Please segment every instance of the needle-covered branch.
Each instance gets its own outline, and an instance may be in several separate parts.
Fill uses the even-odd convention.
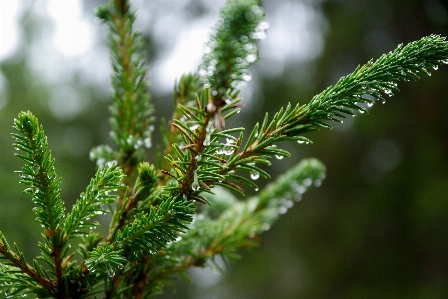
[[[121,183],[123,176],[122,170],[112,163],[107,163],[103,169],[98,169],[95,175],[92,179],[85,192],[81,193],[81,198],[77,200],[70,214],[68,214],[66,219],[64,222],[64,238],[67,239],[88,234],[90,230],[96,228],[100,224],[97,222],[92,222],[91,219],[99,216],[108,213],[108,209],[104,209],[104,205],[114,203],[117,198],[116,192],[125,186]]]
[[[221,10],[219,19],[205,47],[205,54],[196,74],[182,75],[174,90],[174,110],[168,126],[162,120],[162,143],[157,166],[145,161],[145,152],[151,145],[153,107],[150,102],[142,42],[134,26],[136,15],[128,0],[110,0],[108,5],[98,10],[97,15],[110,27],[109,44],[113,67],[112,82],[111,129],[112,145],[102,145],[93,149],[90,154],[99,167],[86,189],[76,201],[70,213],[66,215],[59,188],[61,179],[56,176],[54,162],[42,127],[30,112],[22,112],[14,122],[14,146],[21,152],[16,154],[25,164],[19,174],[21,183],[28,185],[24,192],[32,197],[38,222],[44,229],[42,242],[37,243],[42,255],[28,263],[23,253],[15,243],[12,249],[0,232],[0,289],[7,295],[25,295],[31,292],[41,298],[147,298],[162,292],[170,277],[177,273],[184,275],[189,267],[212,265],[216,256],[235,258],[238,249],[256,246],[260,239],[258,235],[270,228],[279,216],[287,212],[309,187],[320,185],[325,175],[325,167],[315,159],[305,159],[254,196],[240,201],[237,196],[244,196],[243,184],[258,190],[257,178],[270,178],[269,169],[273,157],[280,159],[291,156],[289,152],[278,147],[280,142],[291,141],[300,145],[312,142],[302,134],[325,128],[331,128],[330,122],[368,111],[368,107],[377,101],[383,102],[396,91],[398,82],[414,80],[448,62],[448,44],[443,36],[431,35],[397,49],[365,64],[316,96],[307,104],[289,104],[270,117],[267,113],[262,121],[248,131],[243,127],[225,128],[225,120],[237,116],[242,108],[240,90],[251,78],[249,67],[259,60],[257,40],[264,38],[267,24],[264,20],[265,13],[257,0],[228,0]],[[109,231],[104,234],[92,231],[101,223],[110,220]],[[77,243],[78,250],[72,252],[71,245]],[[102,215],[111,211],[111,219]]]
[[[111,118],[110,123],[112,128],[111,137],[116,149],[115,158],[123,168],[130,181],[135,167],[143,158],[143,150],[152,147],[151,141],[153,107],[150,101],[150,97],[146,75],[148,71],[145,65],[145,54],[142,50],[142,43],[139,32],[134,28],[135,14],[130,7],[129,0],[110,0],[109,5],[99,8],[96,15],[109,26],[110,32],[109,40],[111,57],[113,69],[112,81],[113,91],[113,103],[110,107]],[[105,149],[92,151],[92,158],[98,161],[107,161],[111,158],[110,151]]]
[[[38,122],[37,118],[30,112],[21,112],[14,121],[14,129],[19,133],[13,133],[12,135],[15,141],[14,145],[16,149],[22,151],[24,154],[14,154],[19,158],[26,163],[19,173],[21,183],[28,186],[23,192],[31,196],[36,206],[33,210],[37,216],[37,220],[45,229],[45,233],[48,239],[59,229],[64,217],[64,205],[60,196],[60,191],[59,187],[61,179],[57,178],[54,167],[54,160],[51,155],[43,128]]]

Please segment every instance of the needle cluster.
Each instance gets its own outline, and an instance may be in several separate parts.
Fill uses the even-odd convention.
[[[108,5],[99,9],[97,15],[109,27],[109,42],[113,72],[111,78],[113,90],[110,117],[112,144],[99,146],[91,150],[91,158],[97,162],[98,170],[68,213],[60,191],[61,178],[56,175],[55,164],[42,126],[31,112],[21,112],[14,121],[14,147],[20,152],[15,155],[25,163],[19,174],[20,180],[35,206],[36,222],[42,226],[42,241],[37,245],[42,255],[29,262],[17,245],[10,246],[0,231],[0,288],[8,297],[33,293],[40,298],[148,298],[161,293],[174,274],[184,274],[189,267],[213,266],[216,257],[235,258],[237,249],[257,246],[261,233],[269,229],[280,215],[286,213],[311,186],[320,186],[325,176],[325,166],[316,159],[305,159],[260,191],[256,181],[259,177],[270,178],[266,165],[271,165],[273,156],[280,160],[291,155],[280,147],[282,142],[293,142],[300,146],[312,142],[302,134],[321,129],[330,129],[332,121],[342,122],[345,117],[367,112],[367,108],[377,102],[383,102],[397,92],[399,82],[414,80],[448,62],[448,43],[443,37],[432,35],[406,45],[400,45],[394,50],[361,66],[304,104],[289,104],[270,117],[267,113],[253,128],[226,128],[225,120],[237,116],[242,108],[239,92],[250,79],[249,67],[258,61],[257,40],[264,38],[267,25],[263,8],[254,0],[228,0],[206,45],[203,60],[196,73],[183,75],[175,85],[173,118],[161,128],[163,150],[159,151],[160,161],[150,162],[145,157],[145,152],[152,144],[154,110],[146,79],[147,70],[138,33],[134,27],[136,15],[128,0],[110,0]],[[105,236],[96,232],[99,216],[111,221]],[[244,199],[246,187],[259,191],[256,196]]]

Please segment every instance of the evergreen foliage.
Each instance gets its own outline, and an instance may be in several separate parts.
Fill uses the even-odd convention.
[[[174,88],[175,111],[167,127],[162,127],[164,149],[156,166],[145,160],[145,149],[150,148],[154,111],[145,77],[147,72],[138,32],[134,28],[135,14],[128,0],[111,0],[108,5],[99,9],[97,15],[108,25],[110,32],[110,47],[113,69],[112,81],[111,132],[112,146],[102,145],[91,150],[91,158],[97,162],[98,171],[67,214],[59,189],[61,178],[56,177],[55,166],[42,126],[31,112],[21,112],[14,121],[14,147],[21,152],[15,155],[24,162],[19,181],[28,187],[23,192],[32,197],[37,222],[43,227],[42,242],[38,244],[41,255],[29,263],[17,245],[11,247],[0,231],[0,288],[8,297],[33,293],[40,298],[148,298],[161,293],[171,277],[194,266],[203,267],[213,262],[218,255],[228,258],[237,257],[237,249],[258,245],[257,235],[269,229],[278,217],[283,214],[313,185],[320,185],[325,176],[325,167],[315,159],[304,160],[259,192],[257,196],[241,200],[236,197],[246,194],[243,187],[259,188],[254,181],[259,177],[270,178],[263,166],[271,164],[271,157],[289,157],[289,152],[278,147],[279,142],[288,141],[304,144],[312,142],[301,134],[330,127],[329,121],[342,121],[346,116],[364,112],[376,101],[383,102],[397,90],[397,82],[414,80],[448,62],[448,44],[443,37],[431,35],[396,49],[374,61],[370,61],[314,97],[308,104],[289,104],[270,117],[267,113],[263,120],[255,125],[245,137],[245,127],[225,128],[225,120],[238,114],[241,108],[239,92],[251,75],[248,68],[258,60],[257,39],[264,38],[267,25],[262,7],[254,0],[229,0],[222,9],[216,26],[206,46],[203,62],[196,74],[184,74]],[[93,218],[111,213],[111,222],[107,236],[92,231],[100,225]],[[77,250],[70,249],[73,242],[77,242]]]

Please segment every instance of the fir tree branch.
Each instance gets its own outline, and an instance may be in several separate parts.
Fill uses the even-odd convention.
[[[25,293],[31,291],[38,292],[36,291],[45,292],[35,284],[37,284],[54,295],[54,292],[57,287],[57,283],[50,280],[45,270],[35,261],[33,261],[35,267],[33,267],[27,263],[23,254],[18,248],[15,243],[15,248],[16,252],[12,251],[4,236],[0,231],[0,254],[14,266],[12,267],[0,263],[0,289],[7,287],[9,292],[14,293],[24,292]],[[13,287],[7,283],[11,283],[15,286]],[[16,269],[20,269],[23,273],[21,273]]]
[[[204,52],[203,63],[199,68],[198,73],[206,87],[210,87],[212,96],[206,107],[207,113],[215,117],[215,127],[220,131],[224,126],[224,119],[221,114],[221,108],[233,99],[237,98],[240,88],[246,84],[251,78],[251,74],[248,68],[259,60],[256,42],[259,39],[264,38],[267,27],[267,23],[263,21],[265,13],[256,0],[248,0],[234,1],[230,0],[225,4],[221,10],[218,22],[214,30],[205,46]]]
[[[153,254],[157,252],[159,248],[165,247],[167,243],[176,240],[178,233],[183,232],[189,228],[185,225],[192,221],[191,215],[195,213],[191,202],[177,199],[166,199],[157,207],[152,207],[148,213],[142,212],[132,223],[125,225],[122,229],[118,231],[113,244],[117,249],[124,249],[124,253],[134,259],[139,258],[145,254]]]
[[[174,110],[172,120],[168,123],[172,124],[176,119],[188,121],[186,119],[182,119],[183,113],[179,106],[184,106],[193,101],[194,100],[194,96],[198,91],[199,89],[197,76],[193,74],[185,74],[181,76],[178,84],[175,84],[174,93]],[[164,156],[172,155],[172,144],[179,141],[179,135],[177,134],[176,127],[170,125],[167,132],[162,132],[162,136],[164,137],[165,150],[164,151]],[[163,169],[170,169],[169,163],[165,159],[165,164]]]
[[[44,239],[47,246],[45,252],[49,253],[48,257],[53,261],[53,267],[58,280],[62,279],[62,258],[61,251],[64,246],[61,236],[61,226],[65,217],[64,210],[64,205],[60,196],[60,191],[59,187],[61,179],[56,179],[56,174],[54,168],[54,159],[51,158],[51,153],[48,148],[47,140],[42,126],[38,124],[37,118],[30,112],[21,112],[14,121],[14,128],[19,134],[13,133],[12,135],[15,140],[14,146],[19,150],[23,151],[26,155],[18,154],[15,155],[26,163],[19,174],[21,178],[20,182],[31,187],[24,190],[25,193],[31,195],[36,207],[33,209],[37,216],[37,220],[45,229]]]
[[[108,236],[106,240],[108,242],[114,242],[116,234],[118,230],[122,229],[127,222],[132,211],[134,211],[139,203],[148,199],[155,189],[158,178],[158,173],[156,173],[154,166],[146,162],[144,162],[139,165],[138,170],[138,176],[133,192],[132,196],[126,196],[124,203],[121,209],[116,213],[114,218],[111,224],[111,228]]]
[[[151,279],[146,283],[155,284],[175,273],[182,272],[193,266],[203,267],[208,261],[213,261],[213,256],[220,255],[231,258],[237,257],[236,252],[238,248],[244,248],[256,246],[259,240],[257,235],[269,229],[277,219],[280,214],[286,213],[288,209],[292,207],[295,201],[300,201],[302,196],[311,185],[319,186],[325,176],[325,168],[322,163],[315,159],[307,159],[302,161],[264,189],[259,195],[243,202],[239,201],[224,189],[209,200],[214,203],[205,213],[196,216],[188,231],[177,241],[172,243],[163,251],[154,256],[155,264],[160,266],[152,269],[149,274]],[[166,260],[165,256],[177,257],[170,260]]]
[[[122,255],[123,250],[115,250],[111,244],[103,244],[105,245],[99,246],[89,253],[90,257],[85,261],[85,265],[90,272],[92,273],[98,270],[101,274],[106,273],[110,277],[115,276],[115,269],[123,269],[123,264],[127,261]]]
[[[26,163],[23,168],[19,173],[20,177],[20,182],[31,187],[24,190],[24,193],[31,195],[36,207],[33,209],[37,216],[37,220],[45,229],[45,233],[48,239],[55,234],[64,218],[64,206],[60,196],[60,179],[56,179],[56,174],[54,168],[54,159],[51,158],[51,153],[48,148],[47,139],[44,133],[43,126],[39,126],[37,118],[30,112],[21,112],[14,121],[14,128],[19,134],[12,133],[12,136],[15,140],[14,146],[18,150],[22,150],[25,154],[14,154],[19,158]]]
[[[383,55],[375,61],[371,60],[363,66],[358,66],[353,73],[340,79],[337,83],[314,97],[304,110],[304,115],[288,125],[288,134],[299,131],[310,131],[322,127],[326,128],[331,127],[325,122],[329,120],[338,121],[347,115],[354,115],[357,110],[361,113],[366,112],[366,108],[357,103],[367,103],[370,107],[374,102],[364,96],[369,95],[378,101],[385,102],[384,94],[392,97],[394,91],[398,91],[397,84],[401,81],[412,81],[420,78],[419,73],[431,75],[430,70],[437,70],[439,65],[448,63],[448,43],[445,38],[438,35],[431,35],[405,45],[400,44],[395,50]],[[299,127],[310,123],[309,128]],[[293,125],[298,125],[296,130]]]
[[[81,194],[81,198],[77,200],[70,214],[68,214],[64,222],[64,239],[66,240],[73,237],[87,234],[86,229],[91,229],[95,228],[100,224],[89,221],[90,219],[106,213],[108,211],[103,209],[103,205],[115,202],[117,196],[109,193],[114,193],[125,186],[120,182],[123,177],[122,169],[116,167],[113,163],[109,163],[102,169],[97,170],[94,178],[92,178],[85,192]]]
[[[432,35],[405,46],[401,45],[395,50],[382,56],[375,62],[369,61],[365,66],[359,67],[351,74],[340,79],[336,85],[327,89],[320,94],[314,97],[310,103],[306,105],[297,104],[294,108],[290,105],[279,110],[270,122],[267,114],[262,124],[256,124],[250,135],[246,144],[243,148],[240,143],[241,137],[231,143],[234,148],[228,159],[216,161],[222,164],[216,174],[232,180],[251,184],[248,180],[233,174],[233,170],[242,170],[250,172],[255,176],[270,176],[254,164],[258,163],[271,164],[267,159],[275,155],[279,157],[288,157],[289,153],[276,147],[276,143],[284,141],[296,141],[301,144],[312,142],[300,134],[324,128],[332,128],[326,121],[339,121],[347,115],[355,115],[356,111],[363,113],[368,110],[359,103],[366,103],[370,107],[374,101],[366,97],[366,94],[381,102],[385,101],[382,93],[392,96],[392,92],[398,90],[397,85],[399,81],[415,80],[419,78],[418,73],[424,73],[429,74],[429,69],[437,69],[438,65],[448,63],[448,44],[443,37]],[[217,183],[217,179],[203,181],[206,185],[211,186]],[[220,184],[226,187],[232,187],[227,184]],[[212,135],[212,139],[218,134]],[[236,192],[239,188],[233,188]],[[242,152],[237,150],[242,148]]]
[[[8,265],[4,265],[0,263],[0,291],[3,291],[7,299],[14,296],[18,296],[25,297],[29,293],[41,294],[43,298],[51,295],[47,293],[45,289],[39,286],[35,279],[29,276],[20,268]]]
[[[147,68],[145,66],[144,54],[140,53],[142,46],[140,35],[134,28],[135,15],[131,8],[128,0],[110,0],[110,5],[97,10],[97,16],[109,25],[110,33],[110,45],[114,74],[112,75],[113,95],[114,102],[110,109],[111,117],[110,122],[112,127],[111,138],[118,150],[116,157],[126,176],[125,186],[129,184],[134,178],[134,170],[137,164],[142,161],[142,149],[151,147],[152,118],[153,108],[150,102],[150,96],[146,79]],[[122,205],[123,197],[118,202],[118,207]]]

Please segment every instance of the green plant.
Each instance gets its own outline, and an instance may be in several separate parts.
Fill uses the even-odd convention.
[[[256,40],[265,34],[264,12],[255,0],[230,0],[222,10],[219,21],[208,43],[204,60],[197,73],[182,75],[174,90],[175,110],[168,126],[163,127],[163,149],[155,165],[145,161],[145,150],[151,143],[153,109],[145,79],[146,70],[139,37],[133,27],[135,16],[127,0],[114,0],[106,7],[99,9],[97,15],[109,26],[111,52],[114,72],[112,79],[114,101],[110,108],[113,146],[104,145],[94,148],[90,157],[97,162],[99,169],[70,212],[66,214],[59,188],[61,179],[56,176],[54,164],[42,126],[31,112],[21,112],[14,122],[14,146],[22,152],[15,155],[25,162],[19,177],[36,206],[34,211],[43,229],[42,242],[38,244],[41,256],[29,263],[16,244],[12,248],[0,232],[0,251],[3,261],[0,265],[0,287],[9,296],[34,292],[38,297],[73,298],[104,297],[109,298],[142,298],[160,294],[169,277],[193,266],[203,267],[216,256],[235,257],[237,248],[257,245],[256,235],[269,228],[281,213],[285,212],[295,198],[314,182],[318,182],[326,176],[324,166],[315,159],[304,160],[251,199],[237,200],[234,194],[244,195],[243,185],[258,188],[254,181],[260,176],[268,178],[269,174],[260,166],[269,165],[272,157],[288,157],[290,153],[277,147],[281,141],[312,142],[302,134],[322,128],[331,128],[329,121],[341,121],[344,116],[367,112],[366,107],[393,95],[399,81],[419,79],[419,75],[448,62],[448,44],[443,37],[432,35],[394,50],[375,61],[371,60],[315,97],[307,104],[290,105],[281,109],[270,119],[268,115],[243,138],[244,128],[225,128],[225,120],[236,115],[241,108],[239,93],[250,75],[248,68],[258,60]],[[99,225],[92,219],[110,213],[112,217],[107,236],[92,231]],[[78,243],[76,252],[69,246]]]

